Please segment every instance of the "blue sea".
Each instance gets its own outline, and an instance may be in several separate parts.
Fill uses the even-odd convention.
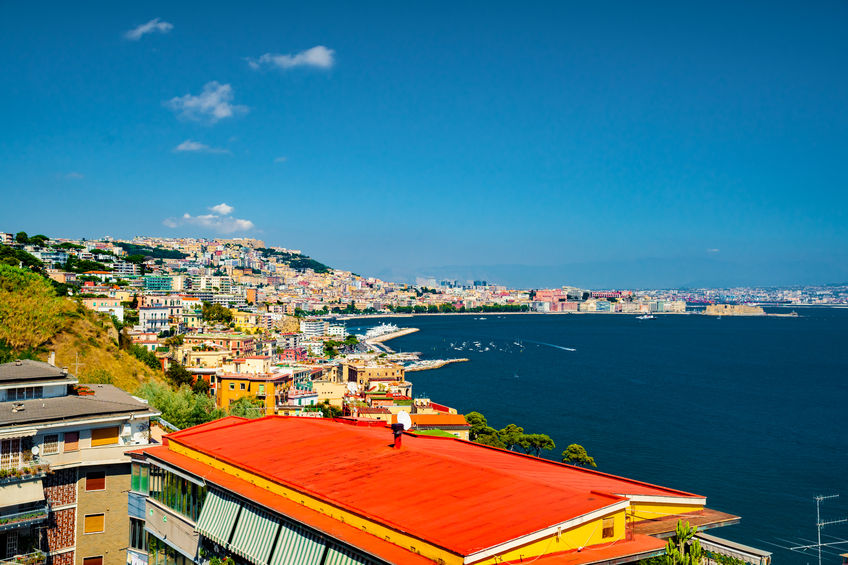
[[[842,494],[842,498],[822,502],[822,519],[848,517],[848,435],[845,424],[848,400],[848,309],[800,308],[798,317],[711,317],[699,315],[667,315],[644,321],[628,315],[541,315],[422,316],[355,322],[364,327],[387,321],[422,331],[386,343],[397,351],[420,351],[423,358],[467,357],[471,361],[409,374],[415,396],[425,396],[463,412],[480,411],[496,429],[515,422],[529,433],[547,433],[557,444],[545,457],[558,460],[568,443],[581,443],[596,460],[599,470],[704,495],[709,507],[742,516],[742,523],[710,532],[775,553],[775,563],[800,564],[816,562],[816,555],[786,551],[779,546],[799,545],[816,538],[816,494]],[[825,527],[823,541],[848,540],[848,524]],[[826,548],[824,563],[842,563],[837,554],[848,552],[848,544]]]

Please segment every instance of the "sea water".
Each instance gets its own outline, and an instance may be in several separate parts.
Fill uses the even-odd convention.
[[[701,315],[662,315],[652,320],[637,320],[635,316],[611,314],[541,315],[423,316],[391,319],[401,327],[419,327],[421,331],[386,343],[395,350],[420,351],[423,359],[465,357],[471,361],[409,374],[414,394],[457,408],[462,413],[481,411],[496,429],[515,422],[529,433],[547,433],[557,445],[543,456],[558,460],[568,443],[581,443],[603,471],[707,496],[708,507],[742,516],[741,524],[713,530],[713,534],[774,552],[776,563],[802,564],[816,562],[813,551],[804,555],[779,548],[816,539],[814,495],[841,493],[843,498],[822,503],[822,519],[848,517],[848,436],[845,425],[848,397],[848,309],[800,308],[798,317],[712,317]],[[823,540],[848,539],[848,525],[826,527]],[[847,544],[827,548],[824,563],[841,563],[836,554],[848,552]],[[383,320],[356,321],[367,327]]]

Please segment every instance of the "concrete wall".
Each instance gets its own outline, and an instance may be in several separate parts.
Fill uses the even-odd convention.
[[[127,510],[127,492],[130,488],[130,463],[121,464],[83,467],[79,469],[79,478],[77,484],[77,530],[76,565],[82,565],[84,558],[102,555],[104,565],[125,565],[127,557],[126,549],[129,542],[129,518]],[[84,515],[99,513],[105,514],[105,530],[101,533],[84,534]],[[86,474],[94,471],[106,471],[105,490],[93,491],[86,491]]]

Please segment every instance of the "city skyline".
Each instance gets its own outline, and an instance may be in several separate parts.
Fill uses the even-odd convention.
[[[216,6],[214,10],[155,2],[136,7],[104,4],[83,14],[61,4],[37,11],[26,5],[8,5],[0,39],[7,88],[2,92],[2,229],[67,237],[136,236],[258,237],[271,244],[297,248],[329,265],[391,280],[428,276],[493,280],[513,286],[585,285],[651,287],[839,283],[848,280],[845,180],[846,117],[842,109],[848,83],[840,67],[848,48],[842,29],[848,7],[835,1],[810,8],[790,4],[609,6],[539,5],[521,11],[507,4],[441,6],[343,5]]]

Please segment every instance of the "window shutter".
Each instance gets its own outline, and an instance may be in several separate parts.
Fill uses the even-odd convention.
[[[91,443],[92,447],[117,444],[119,435],[119,429],[116,425],[116,427],[101,428],[92,430]]]

